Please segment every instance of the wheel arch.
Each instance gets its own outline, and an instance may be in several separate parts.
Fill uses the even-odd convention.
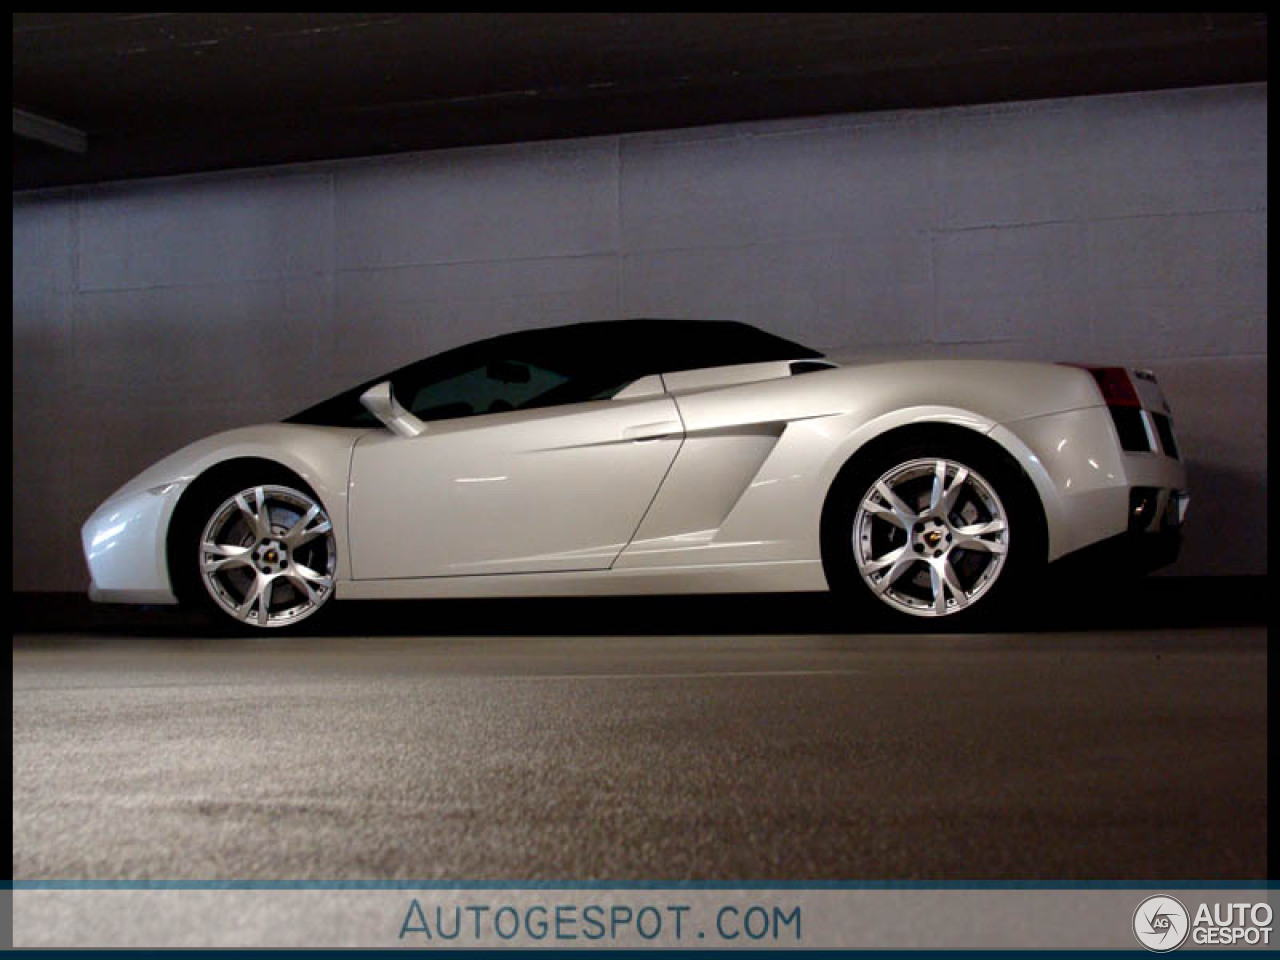
[[[1022,502],[1032,507],[1030,514],[1037,545],[1037,560],[1042,563],[1048,560],[1050,528],[1044,499],[1039,486],[1024,468],[1017,451],[1010,449],[987,433],[961,423],[938,421],[916,422],[892,427],[870,438],[847,456],[827,487],[820,516],[819,540],[824,569],[829,571],[832,561],[832,515],[844,489],[860,470],[898,448],[943,441],[969,447],[995,459],[1003,468],[1007,477],[1017,484],[1017,492]]]
[[[296,471],[279,461],[263,457],[243,456],[223,460],[209,466],[185,486],[173,510],[165,536],[165,563],[173,593],[180,603],[187,604],[197,597],[200,585],[193,566],[180,562],[182,545],[192,534],[201,517],[201,510],[216,492],[240,482],[270,480],[290,483],[313,498],[327,510],[327,506],[311,485]]]

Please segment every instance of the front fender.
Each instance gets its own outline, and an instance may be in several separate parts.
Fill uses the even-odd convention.
[[[176,603],[166,563],[166,539],[175,508],[192,481],[220,464],[239,459],[260,459],[275,462],[297,474],[310,486],[325,507],[333,523],[340,570],[350,570],[347,493],[352,449],[357,439],[368,430],[287,424],[265,424],[231,430],[198,440],[154,464],[123,485],[96,510],[82,528],[82,539],[91,577],[90,593],[95,599],[153,603]]]

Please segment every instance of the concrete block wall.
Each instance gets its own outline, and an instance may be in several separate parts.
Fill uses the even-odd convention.
[[[215,429],[279,418],[370,375],[470,339],[524,327],[636,315],[741,319],[833,352],[914,352],[1139,363],[1156,369],[1172,402],[1196,493],[1186,549],[1175,574],[1258,574],[1266,571],[1266,84],[1256,84],[938,110],[864,114],[451,151],[33,193],[13,197],[13,589],[78,590],[86,585],[76,528],[93,507],[139,468]]]

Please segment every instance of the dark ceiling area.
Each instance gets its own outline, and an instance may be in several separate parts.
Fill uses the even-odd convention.
[[[829,113],[940,106],[1266,80],[1265,13],[386,13],[15,13],[13,21],[14,190],[397,152]]]

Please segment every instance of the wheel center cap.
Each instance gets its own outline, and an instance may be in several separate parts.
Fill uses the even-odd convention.
[[[288,563],[287,551],[283,544],[276,540],[260,542],[254,552],[256,563],[262,573],[273,573],[283,571]]]
[[[948,548],[951,538],[949,530],[941,521],[935,518],[930,518],[923,524],[923,528],[917,527],[912,534],[915,552],[919,554],[926,554],[935,558],[941,557]]]

